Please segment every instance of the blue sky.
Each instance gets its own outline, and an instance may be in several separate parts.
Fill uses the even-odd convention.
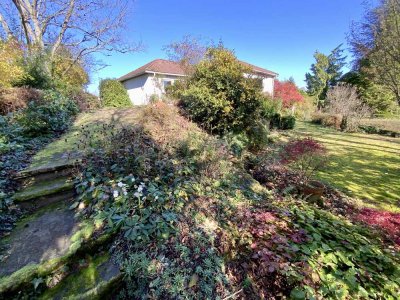
[[[134,42],[142,41],[146,49],[141,52],[122,54],[116,53],[106,57],[98,57],[110,66],[97,72],[93,72],[91,78],[92,83],[89,87],[89,91],[96,92],[99,78],[113,78],[121,76],[156,58],[166,58],[162,47],[173,41],[178,41],[185,35],[203,36],[217,42],[221,39],[226,47],[234,50],[239,59],[279,73],[279,79],[287,79],[292,75],[299,86],[304,86],[304,76],[313,61],[313,53],[317,50],[327,54],[341,42],[347,50],[346,35],[353,20],[359,20],[363,14],[363,0],[305,0],[301,1],[291,0],[208,0],[197,1],[171,0],[166,1],[154,0],[135,0],[133,12],[129,18],[125,37]]]

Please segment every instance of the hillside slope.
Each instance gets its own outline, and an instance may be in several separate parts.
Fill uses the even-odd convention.
[[[400,292],[400,262],[398,254],[390,244],[384,244],[375,232],[301,200],[278,197],[261,185],[246,172],[242,160],[232,155],[225,142],[202,131],[198,126],[179,115],[177,108],[158,102],[139,111],[124,109],[124,115],[135,114],[136,118],[118,124],[118,129],[107,121],[97,121],[95,133],[101,138],[92,143],[94,133],[83,128],[78,132],[75,141],[82,151],[82,159],[77,168],[75,184],[77,194],[70,206],[77,209],[78,216],[87,220],[101,233],[112,234],[113,240],[108,250],[113,260],[118,264],[124,279],[123,283],[108,291],[108,296],[131,299],[273,299],[285,297],[295,299],[315,298],[340,299],[363,297],[395,299]],[[55,284],[45,286],[45,296],[58,294],[59,289],[73,291],[72,286],[82,277],[69,275]],[[51,273],[42,282],[53,282]],[[115,110],[111,115],[118,115],[119,111]]]

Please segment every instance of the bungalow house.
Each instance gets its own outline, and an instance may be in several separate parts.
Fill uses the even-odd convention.
[[[147,104],[153,95],[161,96],[164,93],[167,86],[172,84],[176,81],[186,76],[183,68],[179,63],[162,59],[156,59],[133,71],[123,76],[118,79],[125,87],[131,100],[134,105],[142,105]],[[252,76],[256,76],[262,80],[263,92],[273,95],[274,85],[274,80],[278,74],[274,72],[243,62],[242,63],[249,67],[254,71]]]

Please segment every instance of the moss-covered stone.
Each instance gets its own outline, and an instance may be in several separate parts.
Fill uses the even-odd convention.
[[[68,276],[54,287],[46,291],[39,299],[45,300],[54,299],[101,299],[104,294],[112,291],[112,289],[121,278],[121,274],[118,267],[110,259],[109,254],[105,254],[94,258],[90,257],[86,259],[86,266],[78,271]]]
[[[32,282],[35,278],[45,278],[57,270],[64,267],[68,269],[72,265],[78,260],[87,255],[90,255],[96,253],[100,247],[108,244],[115,235],[112,233],[103,234],[95,238],[92,237],[96,235],[95,227],[89,221],[85,221],[80,225],[80,230],[75,233],[71,239],[72,242],[67,253],[63,256],[48,260],[38,264],[31,264],[22,268],[8,276],[0,278],[0,299],[12,299],[12,297],[20,291],[28,292],[34,289]]]
[[[64,178],[57,178],[53,180],[41,182],[28,187],[14,194],[13,201],[18,202],[33,200],[42,197],[63,192],[65,191],[72,190],[74,185],[72,180]]]

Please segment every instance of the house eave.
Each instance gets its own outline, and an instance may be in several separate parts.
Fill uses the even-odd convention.
[[[147,69],[144,73],[152,74],[163,75],[174,76],[185,77],[188,76],[183,74],[167,73],[159,72],[149,71],[151,70],[147,71]]]
[[[145,71],[130,77],[124,78],[119,78],[118,81],[123,82],[124,82],[131,79],[139,77],[145,74],[151,74],[156,75],[154,74],[160,75],[175,76],[182,77],[186,77],[187,75],[182,74],[168,73],[156,72],[149,70],[147,70]]]

